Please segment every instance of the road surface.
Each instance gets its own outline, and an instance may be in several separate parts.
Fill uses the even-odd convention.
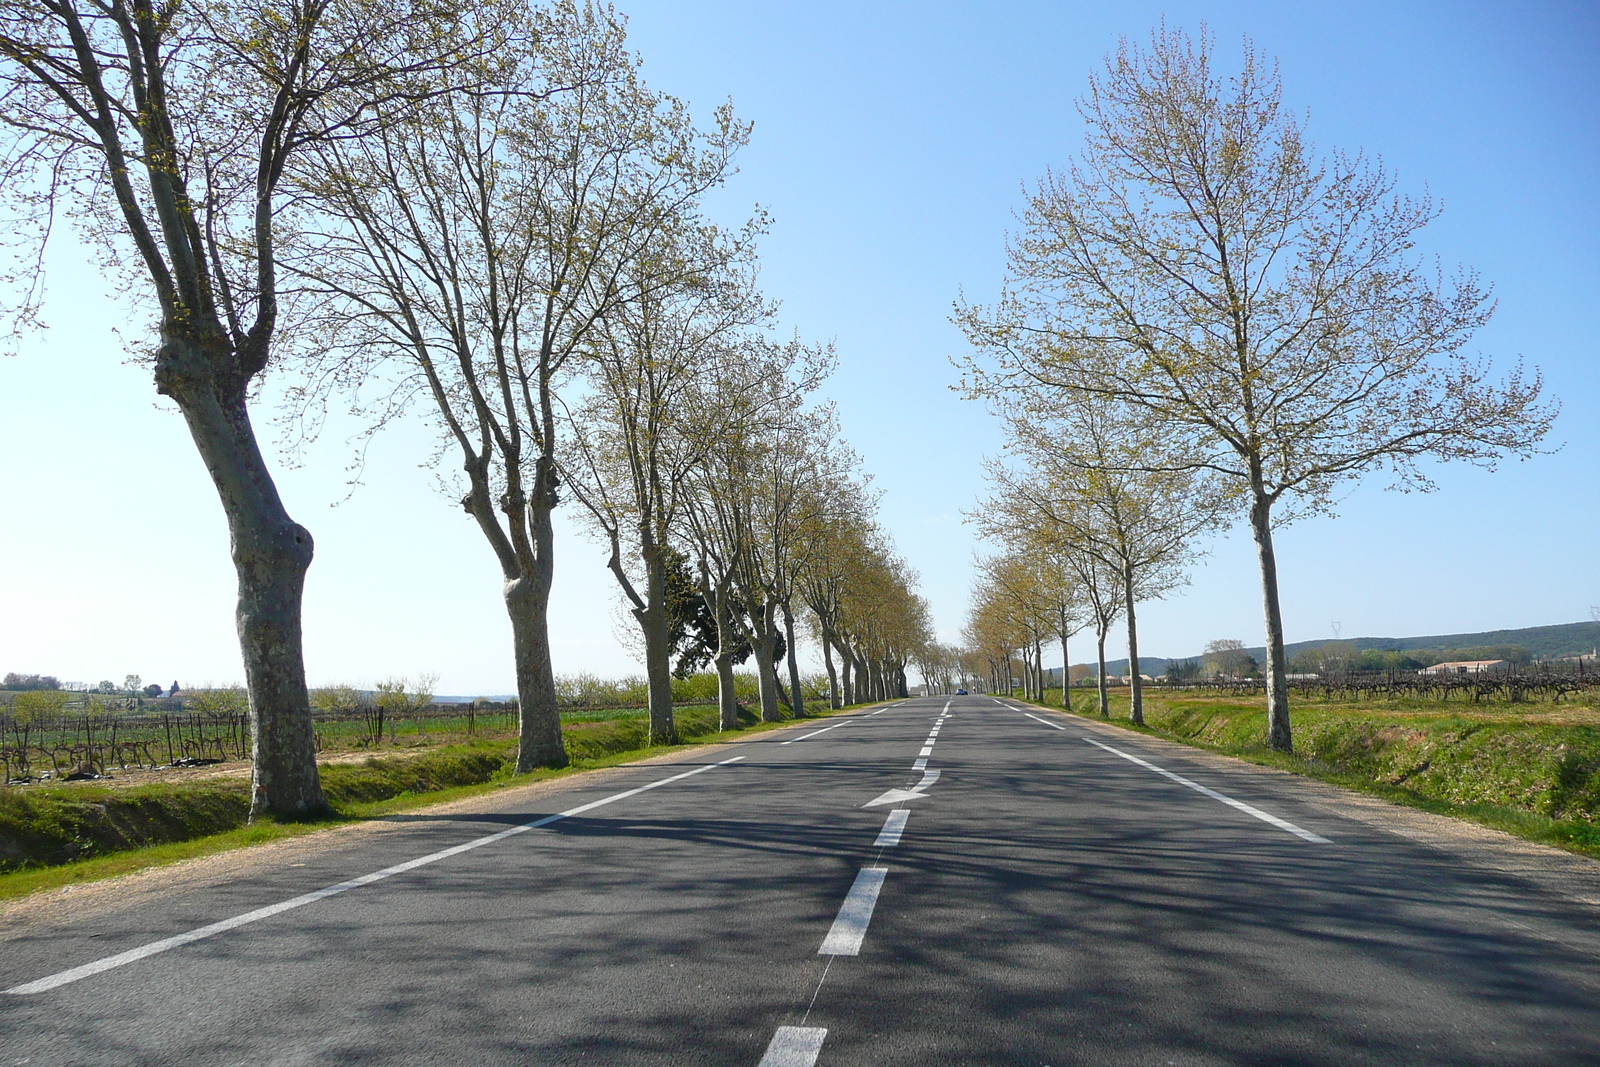
[[[1443,846],[1423,844],[1317,799],[1338,792],[1089,722],[976,696],[916,699],[535,790],[509,790],[477,802],[477,810],[395,816],[396,827],[286,854],[294,862],[104,907],[13,923],[0,945],[0,1064],[697,1064],[760,1067],[823,1065],[1600,1064],[1600,904]]]

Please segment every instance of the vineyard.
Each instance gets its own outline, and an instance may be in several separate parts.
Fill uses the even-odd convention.
[[[248,718],[242,710],[131,710],[90,705],[79,708],[57,707],[44,714],[19,710],[16,705],[0,707],[0,781],[13,785],[35,781],[90,780],[118,769],[204,766],[248,758],[250,750]],[[391,745],[483,736],[509,736],[517,730],[517,711],[514,705],[482,702],[473,705],[431,704],[397,711],[375,703],[313,713],[314,732],[319,751],[373,748],[386,741]],[[642,716],[643,708],[572,708],[562,712],[564,722]]]
[[[1315,676],[1289,675],[1288,686],[1291,694],[1328,701],[1367,701],[1389,699],[1404,699],[1483,704],[1502,702],[1511,704],[1580,702],[1587,704],[1600,703],[1600,670],[1579,660],[1575,665],[1536,663],[1531,665],[1464,674],[1420,674],[1414,670],[1333,673]],[[1180,684],[1146,683],[1147,690],[1214,692],[1240,696],[1265,693],[1265,682],[1260,678],[1186,681]]]

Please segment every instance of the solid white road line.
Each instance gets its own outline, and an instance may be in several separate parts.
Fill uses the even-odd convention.
[[[1044,719],[1031,713],[1023,712],[1026,716],[1034,720],[1043,724],[1059,730],[1066,730],[1065,726]]]
[[[1320,844],[1333,844],[1332,841],[1255,807],[1222,794],[1140,758],[1091,738],[1085,737],[1088,742],[1247,814],[1310,842]]]
[[[868,867],[860,870],[831,928],[818,951],[818,955],[853,956],[858,955],[887,871],[885,867]]]
[[[796,738],[780,742],[780,746],[790,744],[796,741],[808,739],[829,731],[849,724],[855,720],[851,719],[842,721],[833,725]]]
[[[827,1033],[827,1028],[781,1026],[777,1030],[757,1067],[813,1067]]]
[[[297,909],[335,895],[380,881],[621,800],[644,792],[746,758],[737,756],[593,801],[573,808],[342,882],[189,931],[6,989],[3,993],[18,995],[41,993],[197,941],[292,910]]]
[[[890,813],[883,828],[874,843],[874,847],[882,848],[893,847],[898,845],[909,816],[909,809],[897,809]]]

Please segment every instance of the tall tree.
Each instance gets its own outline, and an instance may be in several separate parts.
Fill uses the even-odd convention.
[[[1246,42],[1241,70],[1229,80],[1212,69],[1213,42],[1162,26],[1145,49],[1121,43],[1078,106],[1088,128],[1081,156],[1066,172],[1049,174],[1030,198],[998,304],[960,307],[957,317],[978,352],[968,362],[968,387],[992,395],[1019,390],[1077,391],[1133,405],[1187,440],[1188,463],[1238,485],[1260,566],[1268,661],[1269,744],[1292,749],[1274,530],[1297,516],[1329,510],[1343,482],[1386,467],[1398,486],[1432,489],[1421,460],[1460,459],[1491,466],[1505,455],[1529,456],[1548,431],[1555,410],[1540,401],[1542,381],[1517,369],[1498,384],[1463,349],[1493,310],[1489,294],[1468,271],[1447,281],[1412,254],[1418,232],[1438,214],[1431,200],[1398,196],[1393,178],[1358,154],[1318,159],[1282,100],[1277,69]]]
[[[565,470],[570,488],[608,549],[608,563],[643,638],[649,694],[650,734],[655,743],[677,743],[672,709],[670,620],[666,595],[667,565],[693,488],[693,476],[738,416],[717,404],[720,365],[738,358],[740,340],[753,325],[767,323],[771,308],[754,293],[752,264],[754,226],[732,237],[694,222],[681,227],[674,245],[656,254],[677,264],[682,279],[608,315],[586,361],[589,394],[573,409]],[[654,274],[661,268],[653,261],[642,261],[635,269]]]
[[[756,335],[743,338],[739,350],[717,364],[712,407],[718,414],[718,427],[702,458],[690,472],[690,489],[685,495],[683,541],[698,556],[702,598],[716,625],[717,651],[713,658],[718,675],[720,717],[724,730],[738,725],[732,668],[736,659],[755,652],[758,662],[758,686],[765,718],[775,717],[776,703],[772,674],[772,629],[759,633],[752,617],[764,612],[766,605],[749,599],[761,593],[748,582],[753,560],[763,555],[761,516],[766,510],[775,428],[790,420],[795,407],[818,382],[832,359],[827,349],[810,349],[796,341],[780,346]]]
[[[1128,648],[1131,720],[1144,723],[1136,609],[1139,601],[1161,596],[1185,580],[1183,568],[1193,556],[1196,537],[1215,524],[1229,496],[1178,460],[1163,460],[1171,454],[1161,434],[1125,404],[1090,394],[1067,392],[1020,405],[1005,416],[1010,454],[1027,465],[1020,476],[1001,464],[990,464],[990,478],[1003,487],[1002,494],[1022,508],[998,509],[998,524],[986,512],[979,518],[1003,531],[1022,521],[1043,524],[1055,539],[1096,557],[1119,577]]]
[[[549,638],[548,606],[555,572],[553,514],[560,501],[560,419],[576,362],[598,341],[601,321],[683,279],[683,267],[663,250],[702,194],[723,179],[746,132],[723,110],[711,131],[697,130],[680,104],[641,85],[622,24],[611,11],[564,0],[529,17],[507,13],[527,28],[496,57],[479,92],[442,98],[361,140],[330,142],[302,160],[295,176],[316,207],[290,250],[287,268],[316,301],[319,344],[307,352],[304,397],[314,414],[328,387],[348,387],[379,428],[416,400],[424,404],[459,458],[465,484],[460,500],[495,554],[512,631],[520,720],[517,771],[566,764]]]
[[[158,338],[149,357],[157,391],[177,403],[226,513],[238,583],[237,623],[249,698],[252,744],[252,814],[302,816],[326,808],[317,773],[302,650],[301,601],[314,546],[309,532],[287,514],[254,433],[247,401],[274,356],[282,317],[277,262],[284,174],[294,158],[315,146],[367,135],[404,102],[451,88],[455,73],[471,80],[477,57],[502,45],[505,35],[492,5],[466,8],[452,0],[250,0],[170,0],[19,0],[0,8],[0,121],[5,127],[1,189],[37,226],[11,229],[11,238],[44,241],[57,211],[80,221],[112,274],[152,303]],[[34,283],[17,310],[26,325],[38,311]]]

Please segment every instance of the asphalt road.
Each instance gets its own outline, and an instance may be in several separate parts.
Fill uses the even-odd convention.
[[[400,816],[406,826],[310,854],[305,863],[59,923],[31,922],[0,946],[0,1064],[694,1064],[778,1067],[922,1064],[1600,1064],[1600,910],[1314,804],[1276,777],[1184,753],[1117,730],[970,697],[929,698],[720,746],[526,798],[511,790],[486,814]]]

